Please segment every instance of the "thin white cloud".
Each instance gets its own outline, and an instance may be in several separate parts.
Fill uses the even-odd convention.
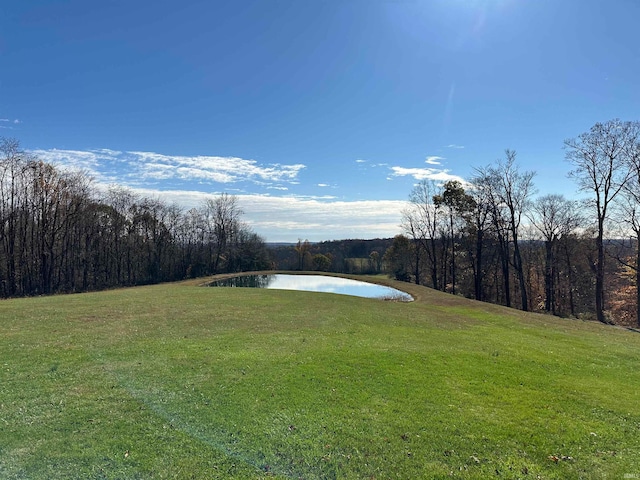
[[[319,187],[328,187],[331,185],[323,183],[320,183],[316,185]]]
[[[451,144],[447,145],[447,148],[458,149],[464,149],[465,147],[460,145],[454,144]]]
[[[122,155],[123,152],[115,150],[104,148],[103,149],[99,149],[93,150],[92,151],[97,153],[100,154],[117,157],[117,156]]]
[[[358,159],[354,161],[357,163],[366,163],[367,161],[362,159]]]
[[[50,149],[52,150],[32,150],[33,154],[46,161],[65,167],[79,168],[87,171],[99,181],[111,182],[116,181],[134,186],[150,182],[181,182],[218,183],[229,184],[246,181],[270,187],[272,183],[294,183],[299,173],[306,167],[301,164],[284,165],[280,164],[263,165],[254,160],[249,160],[236,157],[204,156],[173,156],[150,152],[133,151],[125,152],[107,149],[98,149],[83,151]]]
[[[428,179],[440,181],[457,180],[464,184],[464,179],[456,175],[448,174],[449,170],[442,170],[430,168],[411,168],[397,167],[391,167],[393,172],[392,176],[397,177],[410,176],[417,180],[423,180]]]
[[[128,152],[138,164],[141,173],[152,178],[200,179],[223,183],[231,183],[239,181],[267,181],[278,182],[290,180],[294,180],[298,174],[305,166],[301,164],[288,165],[274,164],[266,166],[260,165],[254,160],[249,160],[236,157],[202,156],[172,156],[149,152]]]
[[[295,198],[299,200],[316,200],[320,201],[333,200],[337,198],[336,196],[330,195],[291,195],[291,196],[287,198]]]
[[[29,152],[46,162],[61,166],[87,170],[93,174],[97,173],[96,169],[100,166],[101,162],[112,160],[115,155],[109,150],[93,150],[89,151],[67,150],[50,149],[48,150],[32,150]]]
[[[446,158],[439,156],[428,156],[425,161],[425,163],[432,165],[439,165],[441,164],[441,160],[443,160]]]
[[[18,124],[22,123],[22,121],[18,119],[14,119],[12,120],[8,118],[0,118],[0,122],[5,123],[10,123],[14,125],[18,125]],[[13,129],[12,127],[3,125],[0,125],[0,128],[9,129]]]

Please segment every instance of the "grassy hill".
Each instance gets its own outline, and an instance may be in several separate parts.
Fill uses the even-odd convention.
[[[182,283],[73,295],[0,301],[0,478],[377,478],[622,478],[640,474],[640,334],[617,328],[520,312],[454,297],[413,285],[399,284],[417,298],[414,303],[396,303],[327,294],[268,290],[208,288]]]

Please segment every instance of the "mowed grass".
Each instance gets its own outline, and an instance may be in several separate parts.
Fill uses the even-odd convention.
[[[421,287],[399,284],[418,298],[414,303],[397,303],[328,294],[250,289],[204,288],[182,283],[73,295],[0,301],[0,478],[301,478],[306,479],[365,478],[640,478],[640,334],[594,323],[532,315],[457,298]]]

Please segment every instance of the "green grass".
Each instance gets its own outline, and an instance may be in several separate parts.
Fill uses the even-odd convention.
[[[302,478],[307,479],[360,478],[635,478],[640,477],[640,334],[598,324],[523,313],[461,299],[404,283],[400,285],[418,298],[414,303],[396,303],[327,294],[244,289],[202,288],[183,283],[74,295],[0,301],[0,478]]]

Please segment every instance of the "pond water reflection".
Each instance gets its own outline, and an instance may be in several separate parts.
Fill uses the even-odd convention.
[[[222,287],[243,287],[307,291],[332,293],[362,297],[401,301],[410,301],[414,300],[409,294],[390,287],[349,279],[322,275],[261,274],[259,275],[249,275],[233,277],[212,282],[207,286]]]

